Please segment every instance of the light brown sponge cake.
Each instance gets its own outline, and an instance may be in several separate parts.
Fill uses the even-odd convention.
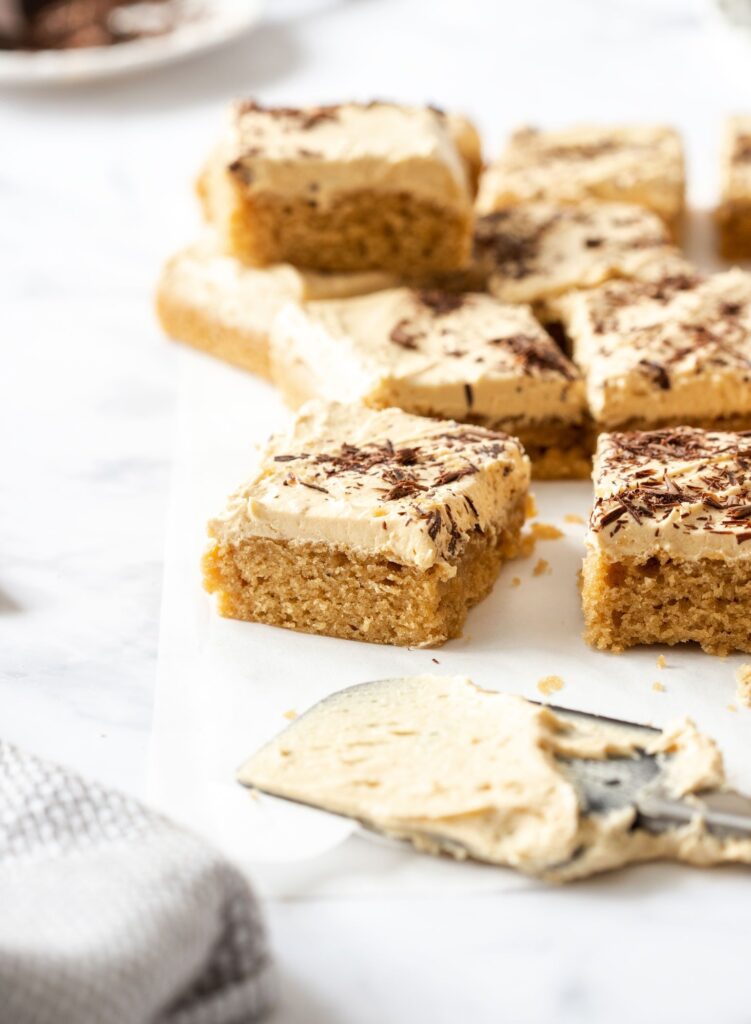
[[[515,553],[527,503],[529,462],[516,438],[462,424],[412,416],[395,409],[375,411],[359,405],[312,403],[301,410],[289,433],[271,438],[252,477],[230,498],[226,511],[208,524],[211,543],[203,561],[205,589],[217,595],[221,615],[308,632],[378,643],[421,646],[439,644],[459,634],[469,608],[488,594],[504,560]]]
[[[751,116],[732,118],[727,122],[722,153],[721,176],[721,198],[716,213],[720,252],[728,259],[751,259]]]
[[[594,469],[595,501],[590,520],[582,579],[582,596],[587,642],[597,648],[618,651],[639,644],[697,642],[709,653],[725,654],[734,650],[751,651],[751,433],[710,432],[684,427],[664,431],[601,434]]]
[[[234,105],[226,132],[203,173],[198,192],[227,252],[256,267],[283,262],[318,270],[347,272],[378,269],[401,274],[424,275],[460,270],[470,259],[472,224],[472,176],[477,170],[476,134],[466,120],[450,124],[448,116],[429,108],[406,107],[388,103],[353,103],[307,108],[266,108],[250,101]]]
[[[657,265],[652,279],[610,282],[591,291],[568,294],[555,304],[573,348],[573,358],[585,376],[589,409],[599,430],[647,429],[684,424],[719,430],[743,430],[751,428],[751,274],[738,269],[705,276],[672,261],[664,266]]]
[[[398,407],[410,413],[462,421],[513,434],[523,442],[537,477],[555,478],[588,477],[591,470],[591,452],[583,382],[578,370],[562,353],[525,305],[508,305],[487,294],[397,288],[358,298],[284,307],[271,331],[272,378],[293,407],[311,398],[358,400],[373,408]]]
[[[394,276],[376,271],[348,274],[330,274],[300,271],[287,264],[264,268],[251,268],[222,253],[212,233],[201,241],[178,252],[164,266],[157,289],[156,302],[157,313],[163,328],[168,335],[225,361],[263,376],[269,376],[269,332],[275,316],[286,303],[362,294],[395,284]]]

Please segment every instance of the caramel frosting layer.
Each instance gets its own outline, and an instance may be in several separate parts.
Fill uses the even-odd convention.
[[[710,432],[685,427],[668,430],[600,435],[594,466],[595,501],[589,524],[588,546],[601,548],[608,558],[645,557],[661,552],[679,560],[751,558],[751,433]]]
[[[576,288],[590,288],[612,278],[635,278],[654,261],[678,253],[671,247],[664,223],[655,214],[635,205],[586,199],[577,206],[546,202],[525,203],[481,216],[476,224],[474,247],[476,261],[487,276],[489,291],[504,301],[534,303]]]
[[[341,193],[355,190],[404,191],[442,206],[466,209],[471,200],[471,177],[476,142],[466,119],[449,120],[443,113],[428,107],[409,107],[380,102],[364,104],[351,103],[305,108],[266,108],[250,101],[234,105],[228,137],[220,152],[230,174],[251,193],[271,192],[307,198],[323,206]]]
[[[680,136],[670,127],[644,124],[638,125],[606,126],[584,124],[557,131],[543,131],[532,127],[516,130],[500,157],[482,177],[477,207],[483,213],[521,202],[544,199],[576,203],[589,196],[604,199],[625,200],[647,206],[668,222],[674,220],[682,209],[684,185],[684,160]]]
[[[529,462],[518,441],[504,434],[456,423],[411,416],[397,409],[374,411],[362,406],[311,402],[301,410],[288,434],[272,437],[262,454],[255,475],[231,497],[226,513],[210,523],[209,532],[221,544],[237,544],[250,535],[297,542],[324,543],[342,550],[382,557],[423,570],[441,564],[451,576],[468,540],[478,532],[496,536],[513,522],[526,495],[530,475]]]
[[[272,370],[281,385],[301,374],[306,378],[301,391],[332,400],[344,394],[375,407],[395,406],[412,412],[510,426],[553,420],[576,423],[584,417],[584,387],[578,371],[563,355],[526,306],[505,304],[491,296],[477,293],[455,293],[399,288],[349,300],[305,304],[304,308],[287,306],[275,322],[271,335]]]
[[[691,422],[751,414],[751,274],[736,269],[706,277],[675,272],[673,267],[649,280],[611,282],[589,292],[574,293],[559,300],[555,305],[573,342],[574,359],[585,374],[590,409],[597,422],[613,428],[634,421],[641,423]]]

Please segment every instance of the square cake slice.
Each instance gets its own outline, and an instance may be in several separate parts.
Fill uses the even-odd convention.
[[[202,176],[199,192],[229,254],[258,267],[281,262],[324,271],[384,270],[398,273],[425,274],[446,272],[461,268],[469,260],[472,228],[472,192],[469,157],[463,156],[446,116],[429,108],[410,108],[387,103],[345,104],[304,109],[268,108],[249,102],[235,105],[228,132]]]
[[[279,264],[265,268],[250,267],[222,253],[214,236],[210,235],[199,242],[178,252],[164,266],[157,289],[156,302],[157,314],[163,328],[168,335],[230,363],[263,376],[269,376],[269,334],[274,318],[286,303],[358,295],[396,284],[395,276],[376,271],[342,274],[301,271],[288,264]]]
[[[312,403],[301,410],[290,432],[270,439],[254,476],[231,497],[226,512],[208,525],[212,541],[203,563],[206,590],[216,594],[221,615],[307,632],[379,643],[420,646],[439,644],[459,634],[469,608],[489,593],[503,561],[515,552],[525,513],[530,463],[517,439],[475,427],[412,416],[395,409],[375,411],[359,405]]]
[[[538,477],[589,477],[591,463],[583,381],[579,373],[536,320],[528,306],[505,304],[489,295],[398,288],[363,297],[286,307],[275,321],[271,336],[272,377],[292,406],[313,398],[358,400],[373,408],[397,407],[414,414],[453,419],[510,433],[521,439]]]
[[[666,266],[650,280],[613,281],[588,292],[572,293],[555,303],[573,347],[573,358],[585,375],[590,412],[599,429],[643,429],[684,424],[712,429],[751,429],[751,274],[737,269],[705,277]]]
[[[576,206],[540,201],[517,205],[479,217],[475,226],[474,257],[491,293],[507,302],[532,304],[539,316],[548,319],[547,300],[574,289],[591,288],[613,278],[637,278],[657,260],[679,255],[671,245],[666,227],[655,214],[632,204],[586,199]]]
[[[586,198],[620,201],[645,207],[663,220],[675,238],[679,237],[684,205],[685,183],[684,157],[681,139],[675,130],[661,125],[641,124],[606,126],[585,124],[555,131],[544,131],[534,128],[521,128],[512,135],[500,157],[485,173],[480,184],[478,207],[483,213],[534,200],[550,200],[576,204]]]
[[[735,650],[751,651],[751,433],[710,432],[684,427],[671,430],[600,435],[594,470],[595,501],[590,520],[582,581],[582,595],[587,641],[596,648],[618,651],[639,644],[698,642],[707,652],[722,654]]]
[[[731,118],[727,123],[722,155],[721,176],[721,198],[716,214],[720,248],[723,255],[729,258],[751,259],[751,116]]]

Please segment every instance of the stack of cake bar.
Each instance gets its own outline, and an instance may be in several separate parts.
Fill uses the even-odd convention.
[[[378,102],[305,108],[270,108],[239,102],[197,182],[207,224],[205,237],[168,261],[158,289],[158,313],[168,334],[273,381],[298,414],[288,433],[270,440],[255,476],[234,494],[225,513],[211,522],[204,580],[224,615],[340,637],[409,645],[437,644],[459,634],[468,609],[490,591],[501,565],[517,549],[530,478],[586,478],[594,467],[595,497],[582,582],[586,637],[594,646],[613,650],[640,643],[696,641],[713,652],[751,649],[751,276],[737,267],[706,276],[680,250],[686,177],[681,139],[671,128],[649,125],[518,130],[495,163],[483,169],[480,138],[467,118],[435,109]],[[720,249],[726,255],[751,257],[751,118],[730,122],[717,223]]]

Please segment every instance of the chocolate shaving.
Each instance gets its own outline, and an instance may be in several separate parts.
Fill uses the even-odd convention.
[[[443,316],[455,311],[462,307],[465,301],[465,295],[459,292],[455,293],[439,290],[422,290],[415,293],[418,301],[436,316]]]
[[[670,378],[664,366],[658,362],[646,359],[641,359],[638,365],[646,369],[658,387],[663,390],[669,390],[671,386]]]
[[[407,330],[410,322],[406,319],[402,319],[394,326],[389,335],[389,339],[394,343],[406,349],[413,350],[417,349],[417,343],[416,336],[411,333]]]
[[[478,471],[476,467],[467,466],[460,469],[451,471],[445,471],[439,475],[435,482],[435,486],[443,486],[454,482],[466,476],[474,474]]]
[[[325,494],[329,493],[325,488],[319,485],[304,481],[298,478],[298,482],[305,487]]]

